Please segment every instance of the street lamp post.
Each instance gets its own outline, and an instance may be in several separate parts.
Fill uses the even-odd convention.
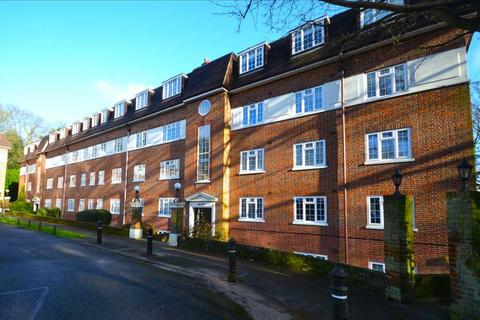
[[[132,200],[131,204],[132,212],[132,218],[129,233],[129,237],[134,239],[138,239],[142,238],[143,234],[142,225],[142,212],[143,206],[140,199],[140,188],[138,185],[134,187],[135,196]]]
[[[461,191],[461,192],[465,192],[469,191],[469,182],[472,172],[473,166],[465,159],[467,158],[463,158],[462,162],[457,166],[459,176],[462,182]]]
[[[403,178],[403,176],[397,168],[392,176],[392,181],[395,187],[395,193],[393,194],[397,195],[400,194],[400,193],[399,189]]]

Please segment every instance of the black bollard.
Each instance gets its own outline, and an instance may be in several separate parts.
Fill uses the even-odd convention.
[[[153,231],[150,227],[147,233],[147,256],[152,256],[153,244]]]
[[[31,226],[31,220],[28,220],[28,227],[30,230]]]
[[[97,244],[102,244],[102,221],[100,220],[98,220],[97,225]]]
[[[53,227],[52,234],[55,235],[56,235],[57,227],[55,224]]]
[[[228,249],[229,265],[228,278],[228,282],[236,282],[236,244],[235,239],[231,238],[228,243]]]
[[[40,220],[38,223],[38,229],[40,232],[42,227],[42,223]]]
[[[332,278],[331,288],[332,306],[332,311],[333,315],[332,319],[339,320],[348,319],[348,290],[346,282],[348,274],[344,270],[340,265],[335,265],[335,266],[330,274]]]

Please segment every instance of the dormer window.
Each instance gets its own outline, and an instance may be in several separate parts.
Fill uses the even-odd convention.
[[[124,101],[117,103],[114,107],[114,119],[116,119],[123,116],[125,113],[125,101]]]
[[[79,122],[75,123],[74,123],[72,127],[72,135],[78,134],[80,131],[80,127],[81,123]]]
[[[184,76],[185,75],[180,75],[178,76],[166,81],[162,84],[163,90],[163,96],[162,94],[163,99],[166,99],[172,97],[181,93],[182,91],[182,80]]]
[[[241,74],[254,70],[263,66],[264,64],[264,48],[265,44],[262,44],[251,48],[239,53],[239,74]]]
[[[361,13],[360,19],[360,23],[362,28],[367,25],[372,24],[376,22],[381,20],[391,13],[391,12],[383,10],[375,9],[364,9]],[[381,0],[381,2],[383,2],[397,5],[401,6],[405,5],[403,0]],[[380,0],[369,0],[372,2],[380,2]]]
[[[320,19],[315,22],[310,23],[292,32],[292,54],[296,54],[298,53],[312,48],[324,44],[324,26]]]
[[[49,134],[49,143],[54,143],[57,139],[57,132],[53,132]]]
[[[99,122],[100,114],[101,113],[97,113],[93,114],[91,118],[92,120],[91,124],[92,128],[97,126]]]
[[[66,138],[68,130],[68,128],[64,128],[60,129],[60,140]]]
[[[102,124],[107,122],[108,118],[108,114],[109,110],[107,109],[105,109],[101,111],[100,116],[100,123]]]
[[[149,96],[150,90],[146,90],[136,95],[136,99],[135,110],[138,110],[148,106],[149,102]]]
[[[85,131],[89,129],[90,127],[90,118],[85,118],[82,123],[82,131]]]

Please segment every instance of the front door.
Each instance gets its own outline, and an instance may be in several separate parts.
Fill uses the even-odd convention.
[[[194,212],[194,224],[207,224],[211,225],[212,223],[212,208],[193,208]]]

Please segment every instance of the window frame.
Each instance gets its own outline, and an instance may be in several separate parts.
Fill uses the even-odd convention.
[[[69,187],[72,188],[76,187],[76,175],[70,175],[69,182]]]
[[[372,261],[369,260],[368,263],[368,269],[369,269],[376,272],[381,272],[386,273],[385,263],[378,262]],[[383,271],[375,270],[373,269],[373,265],[378,265],[382,266]]]
[[[325,138],[320,140],[317,140],[297,143],[293,144],[293,166],[292,170],[294,171],[307,170],[311,170],[327,168],[327,164],[326,162],[327,158],[326,151],[326,142]],[[320,164],[310,165],[305,165],[305,152],[311,148],[305,149],[307,144],[313,144],[314,160],[316,157],[316,144],[321,142],[322,146],[322,153],[323,157]],[[302,145],[302,165],[297,165],[297,146]]]
[[[158,200],[158,206],[157,217],[171,217],[171,209],[170,204],[175,202],[175,198],[163,197],[159,197]],[[168,204],[168,214],[162,214],[162,201],[164,205],[165,202],[169,203]],[[163,209],[165,209],[164,207]]]
[[[147,89],[141,92],[136,95],[135,106],[135,111],[138,110],[140,110],[149,106],[149,101],[150,91],[151,90]],[[139,101],[141,102],[143,103],[139,103]]]
[[[183,79],[184,75],[183,74],[174,77],[167,80],[162,83],[162,100],[165,100],[176,96],[182,93],[183,89]],[[173,86],[174,81],[175,82],[175,86]]]
[[[244,128],[251,127],[263,124],[265,121],[265,105],[263,101],[247,105],[242,107],[242,127]],[[253,109],[255,113],[254,121],[253,122],[251,113]]]
[[[377,99],[382,99],[394,96],[400,93],[407,92],[409,87],[408,86],[408,80],[407,63],[401,63],[391,66],[389,66],[372,71],[364,74],[365,96],[364,96],[366,101],[376,100]],[[380,95],[380,86],[379,84],[380,78],[387,76],[387,75],[391,75],[391,83],[390,83],[392,90],[391,94]],[[401,66],[403,67],[404,89],[398,91],[396,87],[396,82],[395,69]],[[375,95],[369,97],[368,76],[371,74],[375,74]],[[381,74],[382,71],[388,69],[388,74]]]
[[[75,210],[75,199],[70,198],[69,200],[68,198],[67,205],[67,212],[74,212]]]
[[[110,211],[112,215],[119,215],[121,210],[121,202],[120,198],[112,198],[110,199],[110,203],[109,205]],[[118,212],[114,211],[113,208],[116,208],[118,206]],[[118,204],[114,206],[114,203],[116,204]]]
[[[53,189],[53,177],[51,178],[47,178],[46,183],[46,189]]]
[[[121,102],[117,102],[114,106],[114,119],[118,119],[125,115],[126,111],[126,101],[119,101]]]
[[[96,172],[90,172],[89,175],[89,186],[95,186],[96,180]]]
[[[328,261],[328,257],[327,255],[312,253],[303,252],[295,251],[293,253],[297,255],[308,257],[311,257],[316,259]]]
[[[302,26],[291,32],[291,51],[292,57],[300,53],[305,52],[314,48],[321,47],[325,42],[325,27],[323,22],[317,22],[321,20],[321,19],[306,24]],[[305,30],[311,29],[312,35],[312,46],[308,48],[305,48]],[[319,43],[316,38],[317,36],[315,31],[315,26],[320,26],[322,31],[322,38]],[[299,33],[300,31],[301,47],[297,52],[295,44],[296,39],[295,38],[297,33]]]
[[[57,176],[57,187],[55,188],[59,189],[63,189],[64,185],[64,178],[63,176],[59,176],[58,178]]]
[[[99,209],[103,209],[103,205],[104,203],[103,198],[98,198],[96,201],[96,206],[95,206],[97,210]],[[101,206],[98,205],[101,204]]]
[[[52,203],[51,199],[45,199],[44,202],[44,207],[47,208],[51,208],[52,204]]]
[[[143,148],[147,146],[147,131],[140,131],[142,132],[137,132],[135,135],[135,145],[136,149]]]
[[[238,221],[245,222],[265,222],[265,202],[263,197],[240,197],[239,200],[239,208]],[[254,206],[255,204],[254,212],[255,218],[250,218],[248,208],[249,210],[249,204],[250,200],[254,200]],[[245,209],[246,208],[245,216],[243,218],[242,215],[243,215],[242,208],[242,203],[244,199],[246,203]],[[261,200],[261,216],[259,219],[258,214],[258,201]]]
[[[241,151],[240,154],[240,163],[239,168],[240,166],[239,174],[252,174],[265,173],[265,152],[264,148],[256,148],[258,149],[253,149]],[[255,160],[255,170],[250,170],[249,167],[250,162],[249,161],[252,152],[254,152],[254,156]],[[259,169],[259,160],[258,160],[260,150],[262,153],[262,158],[261,169]],[[246,168],[244,171],[243,166],[243,156],[247,157],[246,158]]]
[[[81,186],[86,186],[87,184],[87,174],[85,173],[81,173],[80,187]]]
[[[324,226],[328,226],[328,207],[327,196],[294,196],[293,199],[293,220],[292,224],[297,225],[303,225]],[[315,221],[310,221],[306,220],[306,204],[305,200],[308,198],[313,198]],[[317,220],[317,199],[322,199],[324,203],[324,220]],[[302,199],[302,211],[303,219],[301,220],[297,219],[297,199]]]
[[[243,51],[238,54],[239,60],[239,75],[245,74],[251,72],[264,66],[265,64],[265,43],[261,44],[253,47]],[[251,69],[250,62],[250,56],[253,55],[254,66]],[[259,63],[258,55],[258,51],[261,51],[261,63]],[[245,70],[243,70],[243,63],[246,58],[245,66]]]
[[[56,199],[55,200],[55,207],[61,209],[61,210],[63,209],[62,206],[63,208],[62,203],[62,199],[58,198]]]
[[[79,199],[79,202],[78,211],[82,211],[85,210],[85,199]]]
[[[317,86],[298,91],[294,93],[295,106],[295,110],[294,115],[310,114],[325,110],[324,103],[324,92],[323,85],[319,85],[321,86]],[[307,95],[307,91],[311,91],[312,101],[312,110],[309,111],[305,111],[305,98]],[[300,103],[301,103],[300,109],[302,110],[298,111],[297,104],[297,95],[300,95],[301,99]],[[321,91],[320,95],[320,99],[319,99],[321,103],[319,107],[316,104],[318,99],[317,98],[317,89]]]
[[[135,165],[133,169],[133,177],[132,182],[144,182],[146,179],[146,165],[144,164],[138,164],[140,165]],[[136,171],[138,168],[142,168],[143,166],[143,176],[140,176]]]
[[[180,159],[172,159],[170,160],[165,160],[160,162],[160,171],[159,180],[170,180],[179,179],[180,177]],[[167,176],[164,174],[168,171],[166,166],[171,164],[169,163],[173,163],[176,167],[176,175],[174,176]]]
[[[383,196],[379,195],[370,195],[368,196],[367,197],[367,222],[366,229],[383,230],[384,228],[384,201]],[[380,199],[380,223],[372,223],[371,206],[371,199],[373,199],[376,198]]]
[[[366,133],[365,136],[365,165],[373,164],[392,163],[414,161],[413,154],[413,149],[411,127],[388,130],[383,131]],[[382,145],[381,141],[387,138],[382,138],[382,134],[392,132],[393,134],[392,140],[393,138],[394,142],[394,159],[382,159]],[[408,155],[400,157],[399,154],[399,142],[398,133],[402,131],[407,131],[408,145]],[[369,137],[376,135],[377,153],[378,159],[370,159],[370,142]]]
[[[197,170],[196,181],[198,183],[209,183],[210,181],[210,177],[211,155],[211,128],[210,124],[198,127],[197,132],[197,162],[196,160],[197,165],[196,172]],[[205,131],[208,127],[208,140],[207,147],[208,151],[200,152],[200,138],[201,130],[204,129],[205,127]],[[206,155],[207,171],[205,175],[206,179],[200,179],[200,166],[201,162],[200,157],[202,155]]]
[[[105,183],[105,170],[99,170],[98,173],[97,185],[104,185]],[[103,178],[101,179],[100,180],[100,175]]]
[[[122,182],[122,169],[121,167],[119,168],[114,168],[112,169],[111,184],[121,184]],[[117,176],[118,174],[118,178]]]

